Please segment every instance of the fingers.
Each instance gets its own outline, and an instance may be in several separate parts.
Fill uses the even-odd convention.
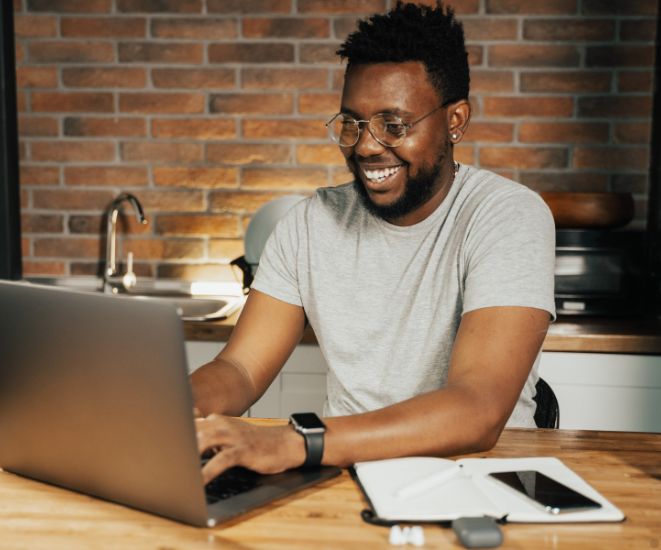
[[[205,484],[228,468],[235,466],[242,466],[261,473],[277,473],[302,464],[304,457],[298,456],[304,452],[302,439],[287,426],[273,427],[262,427],[254,426],[240,419],[212,414],[205,418],[196,420],[196,428],[199,454],[205,457],[211,455],[202,470]],[[293,435],[299,448],[296,453],[291,453],[292,445],[283,445],[285,438]]]
[[[213,414],[208,417],[201,419],[197,419],[196,424],[198,444],[198,450],[203,457],[210,457],[202,469],[204,483],[207,483],[229,468],[239,465],[240,454],[239,450],[242,446],[241,427],[235,419]]]
[[[216,448],[222,448],[224,444],[227,444],[229,439],[228,419],[217,415],[210,415],[209,417],[196,419],[196,430],[198,445],[198,450],[201,455],[207,451]]]
[[[205,484],[209,482],[228,469],[239,464],[236,463],[236,456],[232,449],[222,450],[219,452],[205,464],[202,470],[203,479]]]

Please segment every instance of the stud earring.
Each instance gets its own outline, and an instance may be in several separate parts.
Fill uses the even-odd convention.
[[[452,133],[451,135],[451,139],[456,140],[459,138],[459,134],[457,133]]]

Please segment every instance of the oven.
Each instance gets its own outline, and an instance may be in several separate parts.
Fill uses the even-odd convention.
[[[645,233],[641,231],[616,231],[596,229],[557,229],[556,234],[555,298],[557,314],[562,315],[607,316],[634,315],[642,313],[645,284],[643,264],[645,256]]]

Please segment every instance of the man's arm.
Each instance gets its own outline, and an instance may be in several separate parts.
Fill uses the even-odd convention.
[[[323,463],[344,466],[360,461],[411,455],[429,455],[444,456],[488,449],[495,444],[516,403],[544,339],[549,323],[549,313],[540,309],[521,307],[490,307],[469,312],[463,316],[453,349],[447,386],[382,409],[357,415],[324,419],[327,426]],[[302,437],[288,427],[270,428],[248,427],[239,420],[216,416],[198,423],[198,438],[201,451],[214,447],[222,449],[203,469],[205,479],[211,479],[227,468],[238,464],[264,472],[274,472],[301,465],[305,457]]]
[[[212,413],[240,416],[264,393],[302,337],[305,324],[305,316],[302,308],[281,301],[252,289],[228,343],[214,360],[196,370],[191,377],[195,406],[201,415],[206,416]]]
[[[428,455],[443,456],[486,450],[494,446],[516,403],[542,344],[549,324],[549,313],[539,309],[519,307],[491,307],[472,311],[463,316],[454,344],[447,384],[444,388],[415,397],[383,409],[354,416],[327,420],[330,434],[323,462],[347,466],[353,462],[408,455]]]

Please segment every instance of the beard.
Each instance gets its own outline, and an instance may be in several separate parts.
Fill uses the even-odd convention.
[[[395,220],[414,211],[429,201],[437,190],[437,183],[440,177],[442,162],[446,155],[440,155],[436,162],[430,167],[422,167],[416,176],[411,177],[407,180],[403,194],[393,202],[387,205],[377,205],[371,199],[359,176],[359,170],[356,163],[350,162],[349,167],[354,176],[353,185],[357,192],[362,204],[370,213],[387,221]]]

